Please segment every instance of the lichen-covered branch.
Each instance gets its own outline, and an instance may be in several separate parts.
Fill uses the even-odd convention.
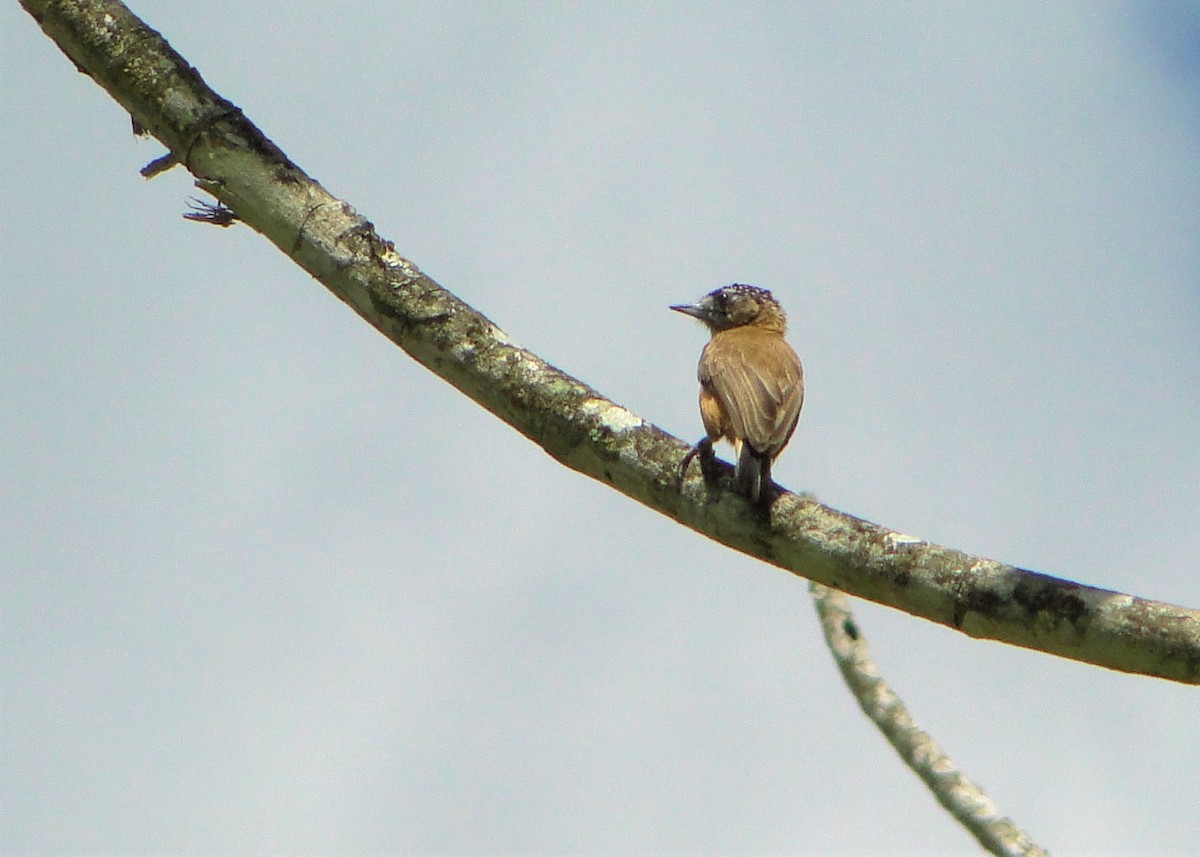
[[[1046,852],[1038,846],[1008,818],[980,788],[963,774],[932,738],[914,723],[906,707],[886,683],[869,653],[866,641],[856,623],[844,594],[812,581],[810,590],[827,643],[847,685],[865,714],[880,730],[904,761],[925,783],[944,808],[990,852],[1001,857],[1045,857]]]
[[[675,473],[688,446],[512,342],[494,324],[420,272],[375,231],[372,224],[309,177],[235,107],[208,88],[197,71],[116,0],[21,0],[22,4],[81,71],[89,75],[132,115],[136,126],[157,137],[229,213],[263,235],[407,353],[521,432],[563,463],[728,546],[818,582],[960,630],[971,636],[993,639],[1115,669],[1200,684],[1200,612],[1040,575],[911,538],[784,491],[766,517],[759,515],[733,491],[728,467],[712,490],[697,475],[678,487]]]

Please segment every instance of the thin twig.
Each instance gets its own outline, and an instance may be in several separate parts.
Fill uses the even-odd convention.
[[[983,790],[964,775],[931,737],[914,723],[905,705],[884,681],[850,610],[847,597],[843,593],[811,581],[810,590],[827,643],[847,685],[864,712],[881,731],[903,760],[926,784],[940,803],[991,853],[1005,857],[1043,857],[1047,853],[1005,816]]]

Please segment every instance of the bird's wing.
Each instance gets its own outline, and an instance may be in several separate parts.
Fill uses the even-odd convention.
[[[736,436],[745,441],[758,453],[774,457],[787,443],[797,424],[804,396],[802,367],[796,354],[782,337],[749,329],[715,337],[706,347],[700,363],[700,381],[715,395],[729,419]]]

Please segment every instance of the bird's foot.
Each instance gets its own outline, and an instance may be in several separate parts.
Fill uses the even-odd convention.
[[[706,482],[711,485],[718,477],[718,472],[715,465],[716,457],[711,439],[704,437],[693,446],[682,460],[679,469],[678,479],[681,485],[685,477],[687,469],[694,458],[698,457],[702,474]]]

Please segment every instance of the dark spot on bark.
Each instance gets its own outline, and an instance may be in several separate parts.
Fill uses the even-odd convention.
[[[851,639],[855,641],[859,640],[859,632],[856,623],[850,619],[843,620],[843,632]]]
[[[394,303],[379,296],[373,290],[368,293],[374,310],[380,316],[398,322],[406,331],[412,327],[412,320],[406,315],[398,310]]]
[[[989,589],[967,589],[963,595],[956,599],[953,620],[955,628],[961,628],[966,614],[972,612],[988,616],[992,616],[999,612],[1001,600],[997,593]]]
[[[959,600],[954,615],[955,626],[960,627],[967,612],[975,613],[992,618],[1032,617],[1040,614],[1076,626],[1086,623],[1092,611],[1087,602],[1077,594],[1081,586],[1025,570],[1012,570],[1017,577],[1011,596],[1005,598],[995,589],[990,588],[975,590],[967,588]]]
[[[1013,600],[1028,612],[1033,614],[1045,612],[1064,619],[1073,625],[1086,618],[1090,611],[1086,602],[1076,594],[1077,586],[1060,580],[1050,582],[1028,572],[1018,582],[1013,593]]]

